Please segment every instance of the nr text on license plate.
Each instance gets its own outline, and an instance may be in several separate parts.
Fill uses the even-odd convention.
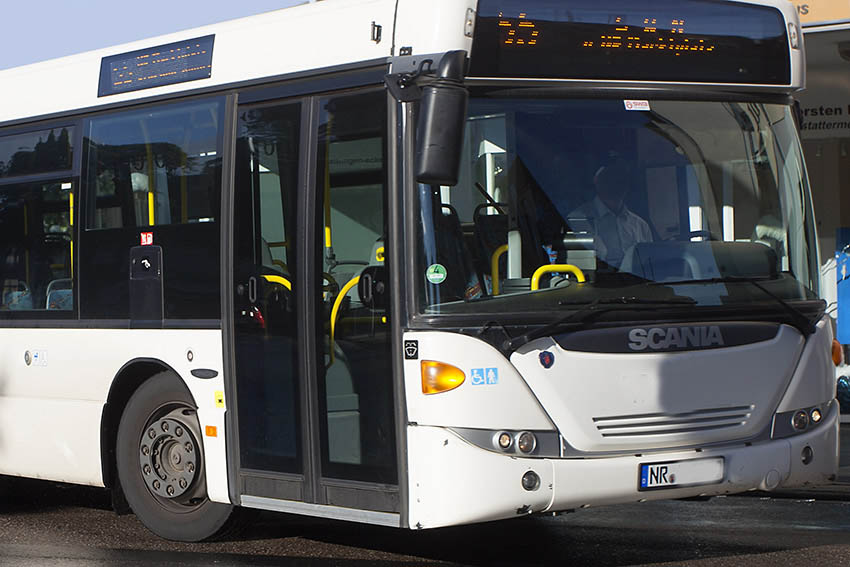
[[[643,491],[669,488],[684,487],[718,483],[724,480],[724,457],[649,463],[642,463],[639,468],[639,490]]]

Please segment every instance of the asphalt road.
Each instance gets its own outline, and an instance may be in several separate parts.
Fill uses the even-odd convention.
[[[264,513],[258,515],[245,531],[229,541],[200,544],[183,544],[165,541],[149,533],[132,515],[116,516],[110,509],[105,491],[30,481],[14,481],[13,489],[0,498],[0,567],[162,566],[234,565],[317,566],[412,566],[450,564],[475,565],[582,565],[615,566],[657,564],[708,566],[829,565],[850,567],[850,502],[749,497],[717,498],[707,502],[662,502],[583,510],[559,517],[536,517],[458,528],[414,532]]]

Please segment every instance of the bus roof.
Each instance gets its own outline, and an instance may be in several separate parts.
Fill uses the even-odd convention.
[[[467,11],[474,8],[476,0],[430,0],[426,10],[415,0],[400,0],[396,14],[396,0],[323,0],[129,43],[0,71],[0,83],[3,87],[0,124],[22,118],[42,116],[195,89],[219,86],[390,57],[393,48],[411,47],[418,54],[470,48],[471,38],[464,36]],[[209,78],[98,97],[103,58],[214,35],[214,47]],[[380,42],[373,40],[373,23],[381,28]]]
[[[231,85],[303,72],[383,59],[402,54],[422,55],[460,49],[472,53],[473,20],[479,0],[432,0],[426,4],[418,0],[323,0],[261,14],[29,65],[0,71],[0,83],[3,87],[0,124],[48,116],[151,97]],[[154,55],[159,48],[211,38],[211,60],[206,61],[207,74],[190,82],[178,81],[137,90],[120,89],[110,92],[103,85],[109,63],[135,56],[146,51]],[[768,86],[767,90],[795,91],[804,85],[804,56],[801,49],[791,53],[791,79],[789,84]],[[786,21],[799,27],[797,12],[787,0],[726,0],[725,5],[744,4],[770,6],[779,10]],[[738,85],[734,89],[764,89],[764,85]],[[380,37],[376,36],[375,26],[380,26]]]

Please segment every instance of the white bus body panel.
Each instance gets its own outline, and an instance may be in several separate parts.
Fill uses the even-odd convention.
[[[542,386],[542,379],[524,358],[530,358],[542,370],[537,352],[528,344],[526,354],[515,354],[512,360],[525,369],[532,389],[476,390],[466,383],[455,390],[428,396],[420,393],[418,361],[406,361],[406,386],[411,414],[407,431],[411,527],[427,528],[508,518],[521,514],[571,509],[585,506],[736,493],[751,490],[824,484],[833,478],[838,466],[838,404],[834,402],[834,382],[828,366],[831,327],[822,320],[804,346],[798,332],[785,326],[774,339],[753,345],[691,353],[641,354],[610,356],[610,371],[587,381],[587,387],[566,392]],[[757,396],[760,385],[764,390],[764,414],[762,435],[754,439],[740,438],[738,430],[703,445],[696,443],[671,448],[665,440],[647,437],[638,450],[610,452],[587,432],[593,428],[589,412],[626,411],[618,405],[633,404],[641,412],[660,407],[672,412],[685,412],[715,399],[717,395]],[[478,447],[460,437],[452,428],[479,427],[492,430],[542,427],[534,411],[529,418],[519,414],[535,407],[528,396],[537,394],[567,443],[588,435],[600,451],[552,458],[524,458]],[[640,464],[723,457],[725,478],[717,484],[644,491],[638,489]],[[475,346],[476,338],[434,332],[405,334],[405,340],[417,339],[422,359],[440,351],[439,360],[460,367],[483,363],[480,358],[491,347]],[[805,432],[782,439],[770,439],[770,420],[775,412],[814,406],[826,409],[823,422]],[[493,349],[487,363],[499,368],[500,386],[503,376],[515,377],[503,356]],[[567,378],[576,376],[582,367],[572,352],[555,354],[567,364]],[[540,475],[540,488],[531,492],[523,490],[520,479],[530,469]],[[689,360],[688,371],[673,375],[684,368],[675,361],[684,354],[714,356]],[[805,465],[801,456],[808,446],[815,458]],[[778,372],[777,383],[763,375]],[[451,397],[469,400],[456,406]],[[643,387],[630,388],[628,379]],[[445,345],[454,336],[455,347]],[[677,437],[682,443],[696,439]],[[590,424],[581,422],[576,416],[583,416]],[[699,382],[710,379],[709,388]],[[646,366],[641,360],[656,361]],[[699,369],[708,365],[713,372]]]
[[[434,528],[471,522],[505,519],[533,513],[572,510],[580,507],[738,493],[756,489],[771,490],[784,486],[818,485],[827,481],[837,467],[838,406],[834,404],[819,429],[791,438],[748,445],[740,444],[700,451],[682,450],[644,456],[628,455],[589,459],[534,459],[503,456],[470,445],[447,429],[413,426],[408,428],[410,464],[410,526],[414,528]],[[638,491],[640,464],[705,458],[724,458],[725,479],[719,483],[707,485],[647,491]],[[524,491],[520,480],[529,469],[540,476],[540,487],[534,491]],[[816,458],[809,466],[803,465],[800,456],[804,447],[811,447]]]
[[[412,0],[400,0],[398,8],[397,33],[392,35],[397,0],[326,0],[280,10],[20,67],[0,71],[0,85],[4,86],[3,103],[0,107],[0,122],[77,110],[103,105],[332,67],[390,57],[394,39],[397,47],[411,47],[414,54],[427,54],[457,49],[470,50],[472,40],[464,35],[468,9],[476,7],[476,0],[433,0],[425,4]],[[102,58],[114,55],[204,36],[215,34],[211,78],[102,97],[97,96]],[[373,22],[382,26],[382,38],[379,44],[371,39]]]
[[[486,429],[539,430],[553,430],[554,426],[523,379],[511,363],[493,347],[483,341],[460,334],[434,331],[404,333],[404,341],[418,341],[419,351],[417,360],[405,360],[404,367],[408,414],[408,421],[422,425],[431,425]],[[467,377],[461,386],[449,392],[426,395],[422,393],[421,361],[426,360],[448,363],[461,369]],[[483,371],[484,383],[474,383],[473,374],[475,369]],[[494,370],[494,377],[487,383],[487,370]]]
[[[540,339],[522,347],[511,358],[570,445],[580,452],[621,451],[641,451],[648,448],[666,448],[752,438],[768,428],[803,350],[803,339],[796,330],[784,325],[773,340],[731,348],[677,352],[619,354],[564,351],[552,338]],[[547,370],[539,363],[539,354],[544,351],[554,353],[554,365]],[[817,403],[827,402],[831,397],[825,395]]]
[[[68,329],[3,329],[0,334],[0,474],[29,477],[98,486],[103,486],[101,462],[101,421],[104,407],[114,378],[127,363],[135,359],[157,359],[174,369],[185,382],[199,407],[198,412],[202,433],[207,425],[216,426],[218,437],[202,437],[205,453],[208,490],[211,500],[228,503],[224,421],[225,407],[216,406],[217,392],[224,392],[221,330],[90,330]],[[191,369],[211,369],[219,372],[216,378],[204,380],[191,377]],[[25,358],[28,351],[32,364],[27,365]],[[187,355],[191,349],[194,356],[191,363]]]
[[[399,55],[401,47],[411,48],[413,55],[440,53],[452,50],[471,51],[472,39],[467,34],[472,28],[469,21],[477,6],[477,0],[433,0],[427,3],[408,0],[324,0],[230,21],[192,29],[34,64],[0,71],[0,84],[4,85],[3,105],[0,109],[0,123],[90,108],[98,106],[327,68]],[[215,34],[211,78],[103,97],[97,97],[101,60],[105,57],[199,37]],[[797,90],[805,86],[805,56],[802,46],[791,52],[791,83],[779,90]],[[773,6],[782,12],[786,21],[800,27],[796,10],[790,2],[769,0],[753,0],[743,3]],[[377,43],[371,39],[373,22],[382,26],[382,40]],[[777,90],[759,85],[735,85],[738,89]]]

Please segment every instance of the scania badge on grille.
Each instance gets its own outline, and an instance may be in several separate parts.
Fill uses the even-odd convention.
[[[552,367],[554,363],[554,354],[548,351],[544,351],[539,354],[539,359],[541,364],[544,368],[548,369]]]

